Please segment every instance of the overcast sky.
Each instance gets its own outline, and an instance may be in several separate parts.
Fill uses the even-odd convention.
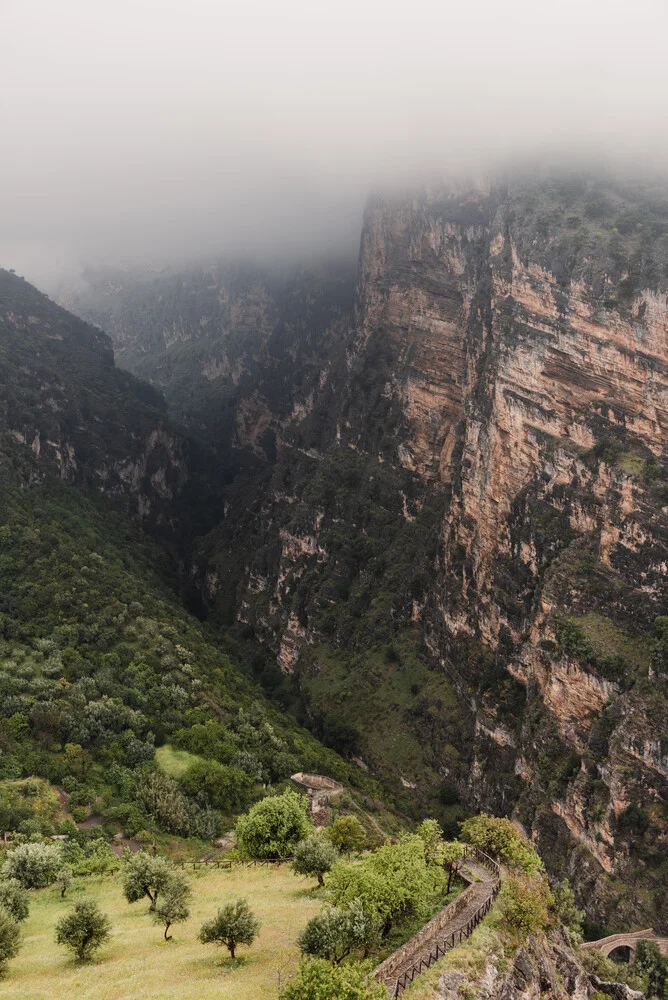
[[[37,279],[76,260],[220,252],[226,254],[306,254],[356,246],[363,203],[370,189],[509,154],[565,149],[634,157],[640,164],[664,162],[668,121],[668,0],[285,0],[0,0],[0,263]]]

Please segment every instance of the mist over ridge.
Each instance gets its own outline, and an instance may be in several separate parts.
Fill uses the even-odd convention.
[[[668,70],[663,50],[668,12],[662,0],[641,0],[631,10],[618,0],[566,0],[557,7],[516,0],[502,6],[486,0],[465,4],[419,1],[411,6],[373,1],[316,6],[297,0],[279,5],[257,0],[238,9],[205,0],[188,4],[122,0],[107,10],[76,0],[54,6],[45,0],[4,0],[1,16],[9,46],[0,71],[5,100],[0,108],[0,128],[6,153],[0,166],[1,262],[47,284],[88,260],[202,257],[207,254],[279,258],[356,252],[363,204],[370,190],[399,188],[445,173],[489,170],[491,165],[529,157],[590,158],[628,168],[662,171],[666,160],[665,116]]]

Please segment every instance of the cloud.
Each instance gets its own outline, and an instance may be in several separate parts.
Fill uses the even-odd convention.
[[[116,0],[112,5],[79,0],[0,0],[0,24],[5,42],[0,70],[0,219],[0,263],[32,271],[61,268],[75,259],[207,253],[281,255],[353,249],[357,239],[362,204],[369,190],[455,169],[477,169],[493,160],[529,154],[599,155],[643,166],[665,166],[668,62],[665,58],[668,10],[665,0],[559,0],[438,0],[244,0]]]

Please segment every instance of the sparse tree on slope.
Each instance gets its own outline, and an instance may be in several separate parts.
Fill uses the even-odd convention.
[[[246,815],[240,818],[236,827],[237,842],[241,851],[251,858],[266,858],[285,857],[293,852],[297,844],[312,832],[312,827],[307,818],[307,802],[305,798],[290,790],[279,796],[270,796],[255,804]]]
[[[324,874],[330,871],[338,857],[338,853],[332,843],[322,835],[312,834],[296,845],[292,866],[295,873],[317,877],[319,886],[324,886]]]
[[[366,841],[366,836],[363,826],[354,815],[339,816],[326,831],[326,835],[341,854],[349,854],[360,851],[364,848]]]
[[[199,939],[202,943],[216,943],[225,945],[228,949],[233,960],[235,957],[236,948],[239,944],[246,945],[251,945],[259,932],[260,926],[259,922],[250,909],[245,899],[239,899],[234,903],[230,903],[220,909],[215,917],[210,921],[203,924],[200,930]]]
[[[0,974],[6,970],[6,966],[9,960],[15,956],[19,952],[21,944],[21,933],[18,924],[6,910],[0,908]]]
[[[168,934],[169,929],[172,924],[186,921],[190,914],[188,905],[192,892],[191,886],[186,880],[175,876],[173,880],[167,887],[156,904],[153,914],[154,923],[165,924],[164,937],[166,941],[172,939],[172,935]]]
[[[54,880],[58,871],[62,864],[62,847],[58,844],[49,844],[37,842],[27,842],[10,851],[2,868],[2,878],[7,879],[17,879],[24,889],[39,888],[47,886]]]
[[[173,867],[167,859],[159,856],[152,856],[141,850],[135,854],[127,856],[125,860],[125,869],[123,877],[123,892],[128,902],[135,902],[145,896],[149,899],[150,903],[149,911],[154,912],[160,894],[166,892],[173,883],[175,875]]]
[[[29,912],[29,905],[28,892],[21,885],[17,879],[12,878],[0,882],[0,908],[5,910],[13,920],[19,923],[23,922],[28,916]]]
[[[107,917],[101,911],[96,903],[91,900],[83,900],[75,904],[74,909],[60,920],[56,926],[56,943],[65,945],[73,951],[79,961],[88,961],[92,956],[93,952],[101,946],[110,934],[110,923]]]

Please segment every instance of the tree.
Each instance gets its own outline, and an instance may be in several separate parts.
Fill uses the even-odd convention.
[[[668,996],[668,958],[663,957],[657,942],[644,940],[638,943],[634,965],[634,972],[643,978],[647,985],[647,989],[643,991],[649,996],[655,996],[663,1000]]]
[[[539,873],[543,870],[542,861],[531,844],[521,837],[513,823],[506,818],[489,816],[483,813],[463,821],[461,825],[461,834],[463,839],[489,854],[500,859],[509,866],[531,875]]]
[[[324,886],[324,874],[330,871],[338,856],[336,849],[330,841],[320,834],[313,834],[299,842],[295,848],[292,866],[294,873],[317,877],[319,886]]]
[[[425,819],[417,828],[417,835],[423,840],[425,847],[425,857],[427,864],[438,865],[442,865],[443,830],[435,819]]]
[[[359,964],[346,964],[333,967],[328,962],[318,959],[309,959],[300,965],[299,973],[280,994],[280,1000],[386,1000],[388,988],[375,980],[367,966]]]
[[[246,808],[252,796],[253,781],[241,768],[222,764],[212,760],[200,760],[190,765],[180,778],[180,782],[185,792],[199,801],[226,812],[238,812]]]
[[[328,838],[340,853],[349,855],[363,850],[366,842],[366,836],[363,826],[355,816],[348,815],[337,818],[331,826],[325,831]]]
[[[167,887],[156,904],[153,914],[154,923],[165,924],[164,937],[166,941],[172,939],[172,935],[167,934],[172,924],[186,921],[190,914],[188,905],[192,891],[190,884],[184,879],[175,877]]]
[[[464,856],[464,848],[462,844],[457,841],[443,842],[441,852],[442,864],[448,872],[448,877],[446,889],[446,894],[450,892],[453,877],[460,871]]]
[[[329,880],[333,901],[337,906],[348,907],[355,898],[360,900],[365,910],[373,920],[382,925],[384,935],[388,934],[394,922],[410,914],[426,916],[430,897],[441,887],[444,877],[442,870],[426,864],[424,842],[419,836],[403,836],[397,844],[386,844],[365,856],[361,863],[353,865],[340,863],[334,867]]]
[[[255,804],[246,815],[240,818],[236,826],[236,835],[238,846],[243,853],[252,858],[264,858],[285,857],[293,852],[297,844],[312,832],[312,828],[307,819],[307,799],[290,790],[281,795],[268,797]]]
[[[228,949],[233,960],[236,948],[239,944],[246,945],[251,945],[259,932],[260,926],[259,922],[248,906],[248,902],[244,899],[239,899],[234,903],[230,903],[218,910],[217,915],[210,921],[203,924],[200,930],[199,939],[202,943],[216,943],[225,945]]]
[[[62,867],[58,872],[55,879],[56,883],[60,889],[61,894],[61,898],[64,898],[67,891],[71,886],[73,878],[73,870],[69,867]]]
[[[2,867],[2,878],[7,879],[16,879],[26,889],[45,887],[53,881],[62,863],[62,847],[58,844],[49,844],[37,842],[29,842],[20,845],[9,853]]]
[[[577,907],[575,897],[567,879],[551,887],[549,910],[558,926],[564,928],[567,932],[572,944],[576,945],[581,943],[585,912]]]
[[[75,904],[74,909],[60,920],[56,926],[56,943],[65,945],[73,951],[79,961],[88,961],[92,956],[93,952],[101,946],[110,934],[110,921],[101,911],[96,903],[91,900],[83,900]]]
[[[365,910],[361,900],[355,899],[347,909],[329,908],[312,918],[298,936],[297,943],[302,952],[311,956],[325,959],[337,965],[354,951],[364,949],[365,957],[371,946],[378,941],[379,933],[379,926]]]
[[[504,912],[507,922],[524,936],[531,934],[545,927],[548,921],[548,905],[550,897],[547,885],[541,876],[530,876],[522,874],[510,874],[504,880],[501,896]]]
[[[0,908],[0,973],[4,972],[8,961],[15,956],[19,952],[21,944],[21,933],[18,924],[6,910]]]
[[[161,856],[153,856],[143,851],[125,857],[125,870],[123,876],[123,891],[126,898],[129,903],[135,902],[145,896],[150,900],[149,912],[155,911],[159,894],[165,892],[174,884],[175,872],[170,862]]]
[[[22,886],[18,879],[14,878],[0,881],[0,908],[5,910],[13,920],[19,923],[23,922],[28,916],[29,910],[28,892]]]

